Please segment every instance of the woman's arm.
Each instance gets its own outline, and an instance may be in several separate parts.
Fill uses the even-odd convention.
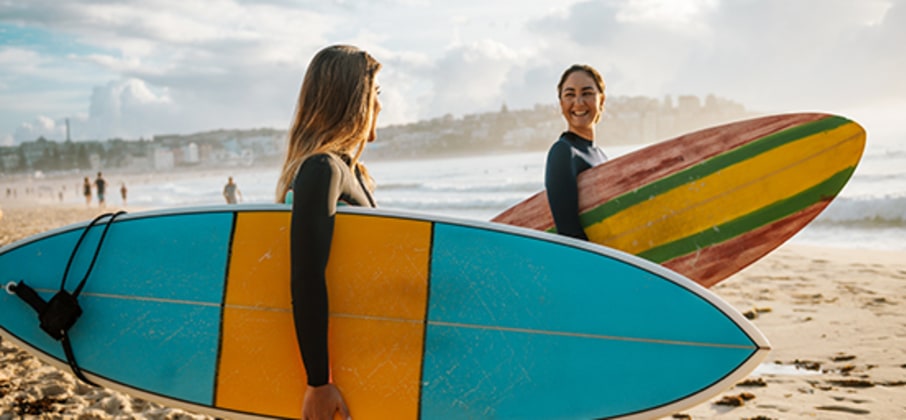
[[[293,313],[297,337],[310,386],[321,386],[329,382],[329,368],[327,334],[328,328],[328,299],[325,273],[333,234],[337,200],[340,194],[341,176],[326,155],[315,155],[306,160],[300,168],[293,185],[293,200],[291,230],[291,289]]]
[[[579,219],[578,190],[577,177],[571,146],[563,141],[557,141],[550,148],[547,158],[545,176],[545,185],[548,202],[558,233],[578,239],[587,240],[586,235]]]

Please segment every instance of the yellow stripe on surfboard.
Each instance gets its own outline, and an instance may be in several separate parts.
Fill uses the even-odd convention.
[[[858,124],[850,122],[829,131],[815,134],[781,146],[730,166],[713,174],[688,183],[629,207],[586,228],[589,240],[635,254],[675,241],[717,225],[733,220],[783,199],[793,196],[818,184],[837,172],[855,166],[864,144],[864,132]],[[647,224],[639,227],[638,220],[652,220]],[[762,174],[757,182],[753,182],[752,174]],[[834,156],[853,156],[855,159],[839,159]],[[691,207],[696,207],[695,213],[686,211]],[[732,193],[732,198],[722,197]],[[669,217],[670,224],[663,223]]]
[[[399,318],[414,322],[389,322],[378,319],[357,319],[332,316],[330,344],[334,381],[340,388],[347,402],[372,418],[416,418],[418,414],[421,371],[428,292],[427,286],[432,237],[430,222],[383,218],[373,221],[361,216],[338,215],[327,273],[330,290],[330,311],[334,312],[366,316]],[[367,386],[376,382],[373,378],[386,378],[377,389]]]
[[[341,389],[347,402],[379,418],[400,415],[411,418],[417,416],[424,335],[424,321],[427,304],[427,282],[431,240],[431,222],[385,218],[345,215],[338,215],[327,272],[331,313],[345,313],[351,316],[331,316],[329,341],[333,380]],[[291,312],[289,250],[290,212],[249,212],[238,214],[233,239],[225,302],[215,404],[223,408],[294,418],[299,416],[306,383]],[[388,379],[380,389],[374,389],[373,375]]]

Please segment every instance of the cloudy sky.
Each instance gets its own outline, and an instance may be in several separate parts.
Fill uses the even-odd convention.
[[[522,0],[516,1],[332,0],[152,0],[130,1],[90,0],[0,1],[0,145],[12,145],[38,137],[65,140],[65,119],[70,119],[73,140],[148,137],[155,134],[188,133],[223,128],[287,128],[305,67],[317,50],[333,43],[350,43],[368,50],[385,65],[380,77],[384,109],[379,125],[403,123],[450,114],[456,116],[499,109],[504,102],[513,110],[556,101],[555,88],[560,73],[571,63],[588,63],[600,69],[608,83],[608,96],[717,95],[743,103],[749,109],[766,112],[821,111],[843,114],[864,124],[873,138],[906,140],[906,127],[899,124],[906,112],[906,0]]]

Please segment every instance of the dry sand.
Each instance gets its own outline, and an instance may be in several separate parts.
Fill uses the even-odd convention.
[[[711,289],[742,312],[748,314],[773,344],[766,363],[747,379],[712,400],[677,414],[674,418],[713,419],[906,419],[906,252],[821,248],[787,244],[753,265]],[[0,420],[16,418],[149,418],[153,419],[208,418],[142,401],[114,391],[94,389],[78,384],[70,374],[45,365],[4,341],[0,346]],[[96,208],[29,204],[20,202],[0,201],[4,214],[0,220],[0,246],[52,228],[90,219],[101,212]]]

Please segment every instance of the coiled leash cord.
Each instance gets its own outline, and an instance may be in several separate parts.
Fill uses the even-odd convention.
[[[37,311],[41,329],[57,341],[61,342],[70,368],[77,378],[90,385],[97,387],[98,385],[89,380],[82,372],[76,361],[68,334],[68,330],[72,327],[82,313],[77,299],[88,279],[95,264],[108,231],[116,218],[126,212],[121,211],[114,213],[105,213],[92,220],[82,232],[71,254],[62,278],[59,291],[48,302],[40,297],[37,292],[21,280],[17,283],[11,283],[6,286],[7,291],[16,295]],[[67,292],[65,288],[70,269],[77,253],[88,232],[97,224],[106,217],[107,219],[91,261],[83,277],[72,294]]]

